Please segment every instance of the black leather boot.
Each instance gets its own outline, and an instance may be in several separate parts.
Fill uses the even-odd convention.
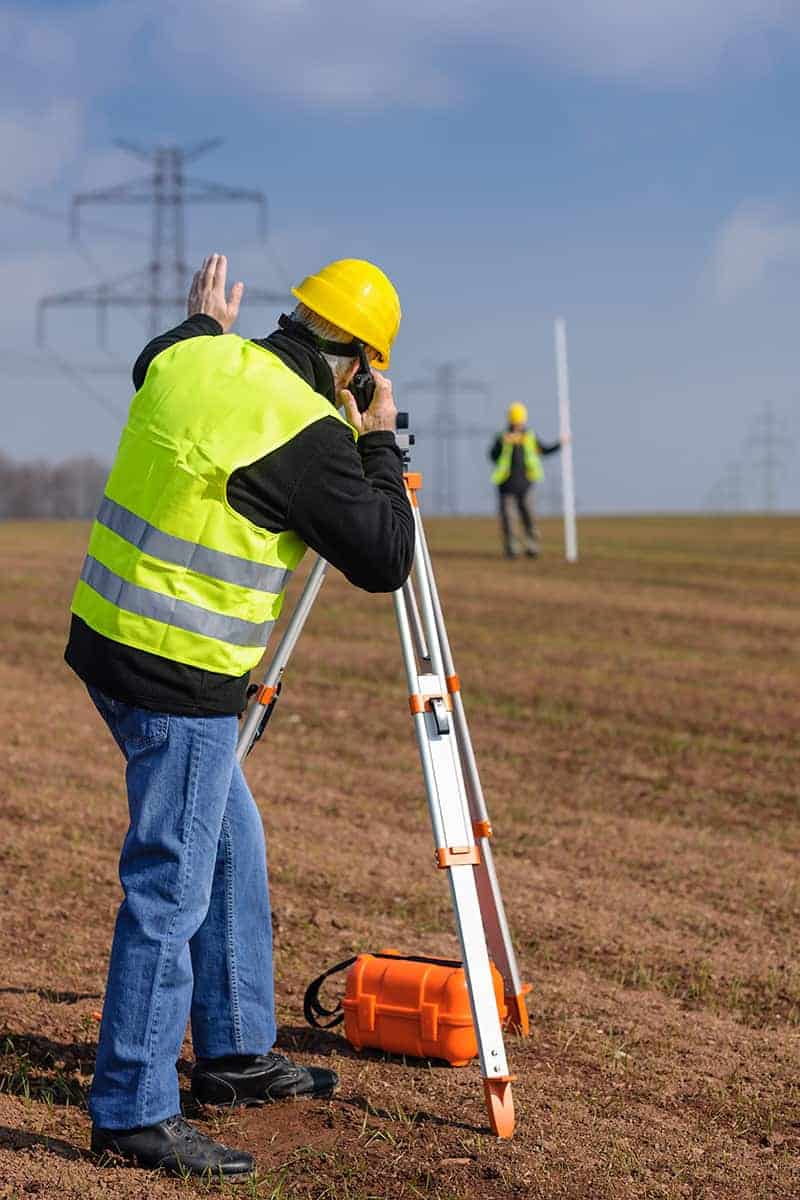
[[[175,1174],[201,1174],[210,1172],[212,1176],[238,1176],[251,1174],[254,1169],[254,1158],[245,1151],[232,1149],[210,1138],[184,1120],[182,1116],[176,1115],[154,1125],[126,1130],[112,1130],[92,1126],[91,1149],[94,1154],[118,1156],[140,1167],[165,1170]]]
[[[265,1055],[237,1056],[198,1060],[192,1072],[191,1091],[194,1098],[204,1104],[232,1105],[236,1104],[255,1105],[288,1098],[322,1098],[330,1096],[338,1087],[339,1079],[335,1071],[323,1068],[299,1066],[283,1055],[272,1052]]]

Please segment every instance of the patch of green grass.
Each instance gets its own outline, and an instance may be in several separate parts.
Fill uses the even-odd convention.
[[[765,975],[744,977],[720,975],[705,961],[679,963],[644,959],[636,957],[624,962],[615,979],[619,986],[657,991],[692,1006],[729,1012],[744,1024],[755,1027],[778,1024],[800,1025],[800,971],[790,968],[770,968]]]
[[[0,1047],[0,1092],[18,1096],[27,1101],[38,1100],[49,1107],[77,1105],[85,1108],[87,1100],[86,1085],[80,1077],[54,1064],[51,1070],[41,1074],[41,1064],[34,1061],[29,1050],[17,1044],[12,1037],[6,1036]]]
[[[242,1200],[291,1200],[292,1194],[289,1190],[288,1172],[286,1168],[281,1168],[276,1171],[263,1173],[257,1170],[251,1175],[243,1179],[234,1180],[226,1179],[222,1174],[209,1171],[198,1176],[183,1170],[179,1175],[183,1190],[192,1194],[238,1197]]]
[[[800,1026],[800,969],[793,964],[768,967],[765,973],[742,976],[721,972],[705,959],[676,959],[666,956],[636,954],[629,949],[613,949],[585,945],[580,939],[560,933],[546,938],[517,937],[517,946],[523,946],[533,957],[533,961],[552,971],[562,965],[577,966],[627,989],[656,991],[691,1008],[728,1013],[745,1026],[759,1028],[787,1025],[793,1028]]]
[[[794,1130],[800,1108],[800,1081],[790,1083],[782,1089],[771,1079],[748,1079],[738,1068],[722,1080],[711,1085],[702,1099],[713,1119],[732,1128],[737,1134],[766,1145],[784,1130]]]
[[[687,964],[649,962],[639,957],[623,964],[616,981],[620,986],[648,990],[657,990],[671,997],[690,1003],[705,1004],[714,993],[715,979],[711,966],[703,961]]]

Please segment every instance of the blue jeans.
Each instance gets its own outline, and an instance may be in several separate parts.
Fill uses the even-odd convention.
[[[130,824],[121,852],[120,875],[124,896],[116,921],[90,1106],[93,1122],[102,1128],[122,1129],[153,1124],[181,1112],[176,1066],[189,1017],[197,1058],[267,1053],[275,1042],[271,923],[263,825],[235,756],[237,721],[234,716],[190,717],[165,714],[127,705],[89,687],[90,695],[125,757]]]

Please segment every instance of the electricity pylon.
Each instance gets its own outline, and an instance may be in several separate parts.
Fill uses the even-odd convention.
[[[457,440],[491,433],[491,428],[466,424],[459,419],[458,396],[465,393],[481,395],[488,403],[490,395],[487,385],[478,381],[460,380],[458,364],[446,361],[435,368],[432,380],[415,382],[405,385],[405,390],[410,395],[420,391],[435,394],[436,404],[432,422],[425,426],[415,426],[416,431],[431,437],[436,462],[433,472],[432,509],[439,513],[452,513],[456,511],[456,490],[454,452]]]
[[[189,148],[163,146],[147,149],[121,140],[118,145],[151,166],[151,171],[147,176],[113,186],[74,195],[72,207],[73,236],[78,237],[81,212],[86,205],[149,205],[152,211],[150,262],[144,268],[112,281],[44,297],[38,303],[37,337],[40,344],[44,341],[46,310],[55,307],[82,307],[96,311],[98,344],[106,345],[108,309],[112,308],[143,309],[148,311],[150,335],[155,337],[162,327],[162,311],[184,307],[191,272],[185,261],[185,206],[191,204],[247,203],[257,205],[260,236],[266,238],[266,198],[263,192],[189,178],[185,174],[185,166],[219,145],[221,139],[211,139]],[[248,287],[247,304],[284,304],[287,295]]]
[[[776,413],[771,396],[766,396],[762,411],[755,420],[748,441],[757,451],[752,463],[761,473],[764,512],[773,512],[777,506],[778,481],[785,465],[787,455],[791,447],[791,439],[784,419]]]

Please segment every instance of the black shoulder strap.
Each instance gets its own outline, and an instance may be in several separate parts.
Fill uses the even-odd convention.
[[[323,338],[300,322],[285,314],[281,314],[278,321],[280,328],[289,336],[302,343],[319,351],[333,355],[345,357],[359,357],[359,346],[364,344],[353,338],[345,342],[341,342]]]
[[[309,984],[305,993],[303,1005],[305,1019],[313,1027],[321,1029],[331,1029],[343,1022],[344,1016],[340,1000],[333,1009],[324,1008],[319,999],[319,992],[322,985],[327,978],[336,973],[346,970],[356,962],[355,956],[328,969]],[[333,1018],[325,1022],[318,1018]]]

